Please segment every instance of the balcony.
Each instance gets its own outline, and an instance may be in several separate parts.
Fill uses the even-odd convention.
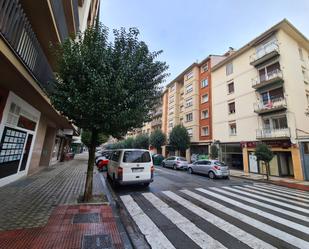
[[[259,102],[254,104],[254,112],[258,113],[259,114],[269,113],[274,111],[285,110],[287,107],[286,99],[282,97],[278,98],[271,99],[267,104],[262,103],[264,102]]]
[[[256,130],[256,138],[259,140],[264,140],[281,139],[289,139],[290,137],[290,129],[288,128],[283,128],[281,129],[260,129]]]
[[[257,66],[264,62],[273,58],[279,56],[279,47],[277,41],[273,41],[264,45],[264,46],[259,49],[259,51],[250,56],[250,64],[254,66]]]
[[[259,76],[253,79],[252,80],[252,86],[254,89],[258,89],[275,83],[283,83],[283,78],[282,71],[279,69],[277,69],[270,72],[266,72],[268,73],[265,75]]]
[[[40,87],[47,93],[53,90],[53,84],[50,82],[53,78],[53,72],[47,60],[27,18],[18,0],[5,0],[0,2],[0,36],[8,45],[12,49],[13,53],[17,56],[37,82]]]
[[[157,117],[162,116],[163,110],[162,112],[162,108],[161,108],[157,110],[155,110],[157,111],[153,113],[153,117]]]
[[[153,120],[151,123],[151,127],[160,126],[162,125],[162,120]]]

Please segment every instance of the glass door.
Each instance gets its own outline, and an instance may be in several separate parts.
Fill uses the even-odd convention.
[[[29,155],[32,142],[33,136],[32,134],[28,134],[28,135],[25,148],[24,151],[22,160],[21,165],[19,171],[21,171],[25,170],[27,163]]]

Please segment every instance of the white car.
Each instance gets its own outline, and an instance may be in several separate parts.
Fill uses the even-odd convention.
[[[118,185],[122,185],[137,184],[141,183],[148,187],[153,180],[153,176],[154,168],[152,158],[148,150],[138,149],[122,149],[118,150],[114,150],[109,161],[107,169],[107,175],[111,180],[114,186]]]

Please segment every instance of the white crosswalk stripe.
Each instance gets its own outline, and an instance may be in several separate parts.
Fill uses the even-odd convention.
[[[290,193],[285,193],[284,188],[273,189],[271,184],[255,184],[251,185],[230,186],[203,188],[198,188],[191,190],[185,189],[174,191],[163,191],[159,193],[150,193],[152,192],[121,196],[122,201],[128,212],[152,248],[191,248],[187,245],[192,243],[192,247],[223,249],[231,247],[235,249],[247,247],[258,249],[287,248],[309,248],[309,209],[300,204],[305,195],[301,192],[297,192],[292,201]],[[196,223],[198,216],[207,223]],[[172,235],[171,229],[177,232],[178,236]]]
[[[170,207],[153,194],[151,193],[144,193],[143,195],[147,200],[151,202],[153,206],[159,210],[163,215],[170,220],[181,230],[185,233],[196,243],[202,248],[227,248],[224,246],[219,242],[215,240],[197,227],[191,222],[186,218]]]
[[[291,196],[290,193],[284,193],[286,194],[276,192],[276,191],[268,189],[265,189],[260,187],[248,185],[243,185],[246,187],[247,187],[258,190],[263,190],[261,191],[273,194],[276,194],[276,196],[285,197],[287,197],[294,200],[302,202],[308,203],[307,205],[309,206],[309,200],[301,197]]]
[[[297,190],[297,191],[290,190],[284,187],[280,187],[271,185],[261,184],[254,184],[254,185],[264,189],[274,190],[274,191],[287,194],[291,194],[297,196],[309,199],[309,194],[308,192],[300,191]]]
[[[127,209],[133,219],[144,235],[145,235],[148,242],[151,246],[154,249],[162,249],[160,248],[169,249],[173,249],[175,248],[165,236],[159,229],[151,220],[147,215],[145,215],[141,208],[137,205],[131,196],[127,195],[125,196],[121,196],[121,200],[125,203]]]

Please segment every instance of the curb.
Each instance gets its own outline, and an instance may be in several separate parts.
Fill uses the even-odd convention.
[[[151,249],[145,238],[139,231],[136,225],[131,219],[124,206],[109,183],[103,175],[104,174],[100,174],[100,178],[106,190],[106,194],[112,208],[116,221],[117,227],[123,240],[125,249]]]
[[[287,184],[280,182],[282,183],[278,182],[269,180],[268,182],[267,180],[253,179],[249,178],[240,176],[230,175],[230,177],[233,177],[247,180],[252,181],[266,183],[278,186],[285,187],[293,189],[295,189],[303,191],[309,192],[309,189],[303,189],[302,186],[303,185],[297,186],[295,186],[295,183],[285,183]],[[309,186],[307,187],[309,188]]]

